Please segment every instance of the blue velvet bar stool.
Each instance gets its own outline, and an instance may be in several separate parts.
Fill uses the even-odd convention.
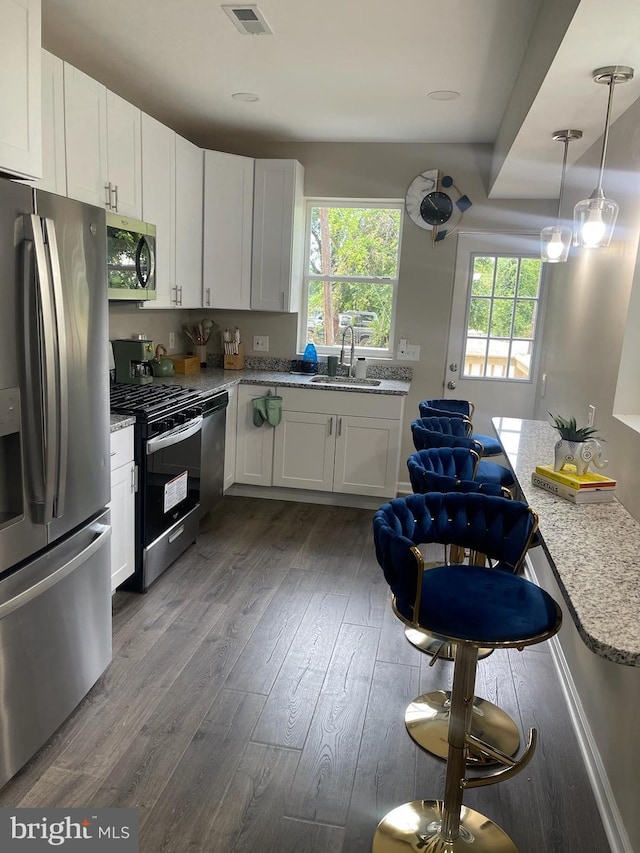
[[[447,416],[466,418],[472,423],[475,406],[472,402],[463,400],[445,399],[432,399],[419,402],[420,417]],[[503,451],[499,441],[496,437],[485,434],[476,433],[472,431],[470,436],[481,443],[483,450],[481,456],[485,457],[502,455]]]
[[[465,424],[454,418],[420,418],[411,422],[411,428],[414,446],[418,450],[434,447],[464,447],[473,449],[481,456],[482,448],[478,442],[464,434],[466,429]],[[512,473],[507,467],[485,459],[481,459],[478,465],[475,478],[478,482],[491,483],[510,488],[516,484]]]
[[[463,790],[507,780],[527,766],[535,750],[538,732],[531,728],[527,745],[519,759],[498,752],[471,731],[472,712],[478,647],[522,648],[548,639],[559,630],[562,614],[556,602],[543,590],[513,571],[523,559],[537,523],[536,514],[523,502],[479,494],[429,492],[395,499],[378,509],[373,522],[375,553],[392,593],[392,607],[400,621],[456,644],[444,796],[442,800],[418,800],[396,807],[380,821],[373,838],[372,853],[403,853],[432,851],[436,853],[518,853],[515,844],[503,829],[480,813],[463,806]],[[487,555],[494,567],[471,565],[447,565],[426,570],[417,544],[438,541]],[[494,772],[465,778],[466,762],[470,747],[490,753],[503,766]]]
[[[472,480],[480,458],[474,450],[462,448],[434,448],[418,451],[406,459],[413,493],[444,492],[480,493],[510,499],[511,495],[506,488],[492,484],[483,484]],[[441,758],[446,758],[448,750],[447,737],[450,713],[451,691],[437,690],[419,696],[408,705],[405,714],[405,722],[409,735],[424,749]],[[520,738],[517,725],[505,711],[487,700],[475,696],[473,703],[472,732],[483,734],[483,738],[495,749],[512,756],[520,746]],[[405,637],[413,646],[432,656],[431,667],[437,659],[448,661],[455,660],[455,644],[445,643],[422,630],[405,625]],[[494,763],[495,759],[486,753],[470,749],[466,762],[476,765]],[[465,550],[457,546],[450,546],[448,556],[445,549],[443,562],[465,563]],[[484,556],[475,553],[468,555],[471,563],[484,564]],[[478,660],[493,654],[493,648],[478,649]],[[434,568],[439,562],[429,562],[424,567]]]

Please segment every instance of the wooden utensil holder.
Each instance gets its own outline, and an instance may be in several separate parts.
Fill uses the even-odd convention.
[[[225,370],[239,370],[244,369],[244,348],[243,343],[239,343],[238,348],[238,354],[224,354],[224,358],[223,365]]]

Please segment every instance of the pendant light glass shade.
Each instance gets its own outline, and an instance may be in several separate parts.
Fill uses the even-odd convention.
[[[590,248],[605,248],[609,246],[619,209],[617,202],[605,197],[602,187],[602,183],[608,140],[613,92],[616,84],[626,82],[633,78],[633,68],[626,66],[607,66],[594,70],[593,75],[594,82],[610,86],[605,123],[598,184],[590,197],[577,203],[574,209],[574,245]]]
[[[564,151],[557,216],[555,225],[545,227],[540,232],[540,256],[542,261],[549,263],[559,263],[567,261],[572,241],[573,232],[570,227],[561,225],[561,208],[563,196],[568,146],[569,142],[574,139],[582,138],[582,130],[562,130],[554,132],[552,136],[553,140],[564,142]]]
[[[572,241],[573,233],[572,229],[568,227],[548,226],[541,230],[540,241],[541,260],[550,263],[558,263],[567,261],[568,256]]]

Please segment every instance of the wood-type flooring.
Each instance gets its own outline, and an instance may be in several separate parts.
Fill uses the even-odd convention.
[[[390,809],[410,800],[442,798],[445,764],[416,746],[404,728],[404,708],[420,693],[451,686],[452,663],[431,660],[409,644],[390,606],[388,589],[374,555],[371,528],[372,512],[367,510],[225,496],[195,544],[143,595],[119,592],[114,597],[113,662],[79,707],[25,768],[0,791],[0,806],[133,807],[139,809],[141,853],[299,853],[368,853],[377,823]],[[609,849],[547,644],[522,651],[497,651],[479,663],[476,694],[501,704],[524,729],[539,727],[539,747],[529,766],[511,781],[465,792],[465,803],[500,824],[523,853],[608,853]]]

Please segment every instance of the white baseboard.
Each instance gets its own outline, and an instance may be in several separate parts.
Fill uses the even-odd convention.
[[[261,498],[262,499],[281,500],[304,503],[312,503],[330,506],[343,506],[366,509],[375,511],[388,502],[389,498],[358,495],[352,494],[288,488],[235,483],[225,491],[225,495]]]
[[[611,848],[611,853],[634,853],[615,800],[600,754],[572,676],[558,635],[554,635],[549,641],[551,656],[558,675],[582,756],[606,835]],[[527,573],[533,581],[537,583],[537,576],[528,556],[526,560]]]

